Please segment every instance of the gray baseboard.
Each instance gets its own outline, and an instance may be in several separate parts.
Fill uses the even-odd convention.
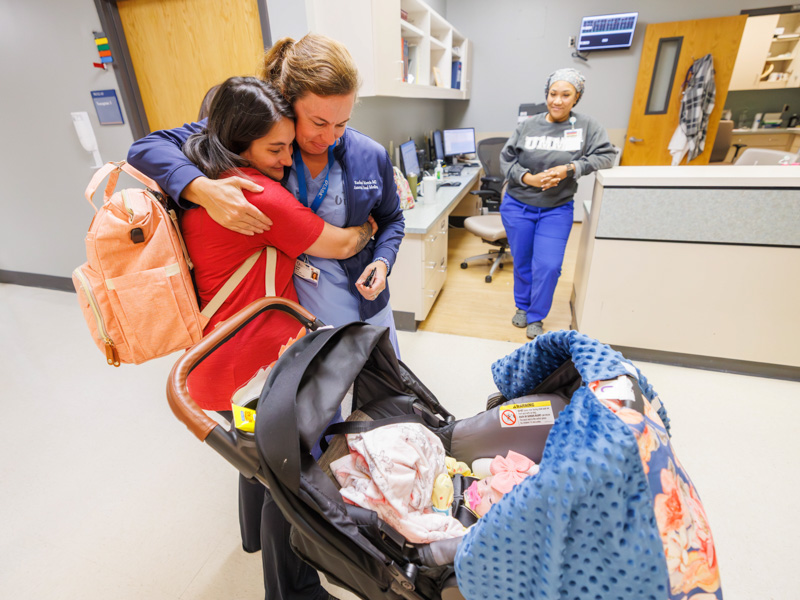
[[[71,278],[66,277],[11,271],[0,269],[0,283],[4,283],[62,291],[75,292],[74,286]]]
[[[400,331],[408,331],[413,332],[417,330],[417,322],[415,319],[414,313],[399,311],[393,311],[393,315],[396,329]]]
[[[783,380],[800,381],[800,367],[789,366],[732,359],[678,353],[622,346],[610,345],[613,349],[618,351],[628,359],[691,368]]]

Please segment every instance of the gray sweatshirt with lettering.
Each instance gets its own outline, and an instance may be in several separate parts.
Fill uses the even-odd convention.
[[[571,200],[577,189],[577,178],[595,171],[613,166],[616,154],[604,128],[596,121],[588,116],[572,112],[570,116],[575,118],[574,125],[569,120],[559,123],[549,123],[546,118],[547,113],[537,114],[520,123],[502,150],[500,160],[502,169],[508,181],[507,193],[518,201],[536,207],[551,208],[565,204]],[[550,168],[573,163],[575,167],[574,177],[567,177],[555,187],[545,190],[522,183],[522,177],[528,171],[534,175]],[[564,131],[573,129],[580,130],[581,137],[578,150],[571,150]]]

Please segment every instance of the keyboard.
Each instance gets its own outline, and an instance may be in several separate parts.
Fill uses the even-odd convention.
[[[444,173],[450,175],[460,175],[466,165],[464,164],[457,164],[453,165],[449,165],[444,168]]]

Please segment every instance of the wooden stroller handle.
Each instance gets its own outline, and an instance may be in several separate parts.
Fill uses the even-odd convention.
[[[167,385],[167,396],[170,407],[177,418],[201,441],[205,441],[213,429],[219,424],[209,417],[193,400],[188,390],[187,379],[192,370],[211,353],[230,339],[242,328],[254,318],[266,310],[279,310],[292,316],[306,327],[313,330],[323,326],[321,322],[295,302],[280,297],[264,297],[252,303],[224,321],[203,339],[185,352],[172,368]]]

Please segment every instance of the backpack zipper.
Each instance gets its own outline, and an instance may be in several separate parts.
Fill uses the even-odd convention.
[[[97,305],[97,301],[89,283],[82,271],[78,266],[73,273],[79,281],[89,304],[94,314],[98,330],[104,342],[107,360],[108,364],[116,367],[120,366],[119,354],[113,341],[108,334],[103,321],[102,316]]]

